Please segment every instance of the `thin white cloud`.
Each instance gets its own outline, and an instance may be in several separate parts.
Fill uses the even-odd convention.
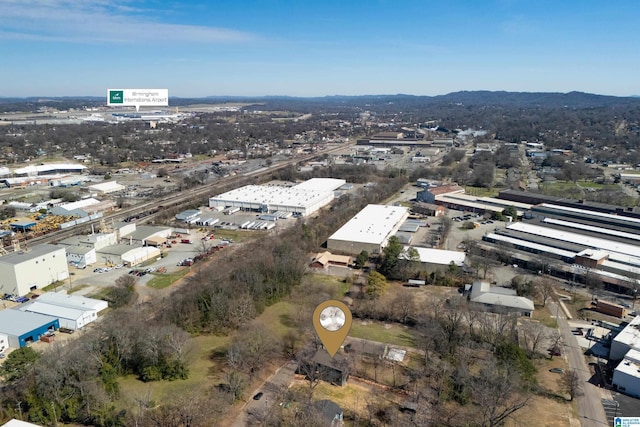
[[[31,40],[82,43],[146,43],[150,42],[163,43],[230,43],[251,41],[257,39],[253,34],[226,28],[164,23],[157,19],[158,14],[155,10],[139,8],[111,0],[0,0],[0,39]]]

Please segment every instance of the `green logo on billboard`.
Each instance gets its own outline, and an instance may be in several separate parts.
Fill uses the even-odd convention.
[[[113,91],[109,91],[109,103],[114,104],[122,104],[124,101],[123,91],[121,90],[111,90]]]

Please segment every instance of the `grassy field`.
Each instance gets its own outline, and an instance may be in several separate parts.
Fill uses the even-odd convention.
[[[147,282],[146,286],[150,287],[154,289],[162,289],[170,286],[181,278],[189,272],[189,269],[185,268],[172,273],[151,273],[154,277]]]
[[[333,276],[318,274],[309,274],[304,277],[302,282],[302,286],[313,284],[320,284],[325,285],[328,289],[332,290],[334,298],[342,298],[349,289],[350,285],[343,280],[339,278]]]
[[[488,189],[488,188],[481,187],[465,186],[465,192],[466,194],[478,197],[495,197],[499,194],[499,189],[495,188]]]
[[[214,232],[215,238],[222,239],[231,240],[236,243],[239,243],[256,239],[264,237],[268,235],[268,231],[263,231],[257,230],[253,231],[239,230],[230,230],[216,229]]]
[[[556,321],[555,314],[550,313],[548,307],[536,306],[536,308],[533,312],[531,318],[538,321],[542,324],[548,327],[553,328],[557,327]]]
[[[376,322],[366,322],[355,320],[348,335],[353,337],[391,344],[394,345],[411,347],[414,346],[414,337],[408,328],[395,324],[383,324]]]

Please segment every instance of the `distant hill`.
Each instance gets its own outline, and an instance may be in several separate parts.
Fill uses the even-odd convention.
[[[531,92],[481,91],[460,91],[438,96],[419,96],[403,94],[387,95],[372,95],[350,96],[337,95],[318,97],[264,96],[257,97],[237,96],[209,96],[198,98],[192,98],[170,97],[170,105],[177,106],[200,103],[215,103],[234,102],[257,103],[281,107],[287,105],[294,107],[298,105],[323,105],[335,107],[344,106],[361,108],[387,106],[391,107],[395,104],[416,108],[430,106],[448,104],[459,104],[469,106],[495,106],[529,108],[596,108],[612,106],[633,105],[640,105],[640,97],[636,96],[622,97],[598,95],[581,92],[557,93]],[[0,104],[17,103],[40,104],[48,104],[80,102],[100,103],[105,101],[104,97],[89,96],[81,97],[70,97],[28,97],[24,98],[10,97],[0,97]]]

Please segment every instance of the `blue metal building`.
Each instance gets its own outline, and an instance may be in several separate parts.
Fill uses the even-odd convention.
[[[34,313],[11,309],[0,310],[0,332],[8,336],[9,346],[15,348],[20,348],[39,340],[41,336],[49,332],[59,329],[59,319],[49,316]]]

